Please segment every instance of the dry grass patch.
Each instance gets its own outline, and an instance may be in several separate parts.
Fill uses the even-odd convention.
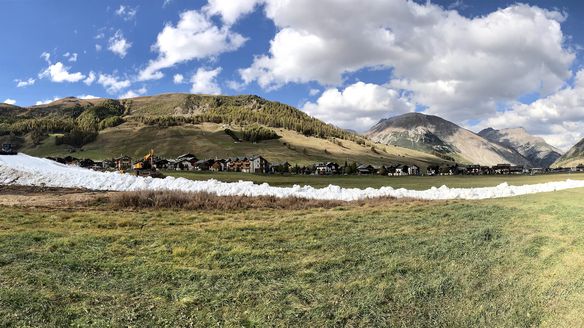
[[[233,210],[256,209],[276,209],[299,210],[311,208],[332,208],[342,206],[347,204],[347,202],[339,201],[332,201],[314,200],[290,197],[291,198],[279,198],[271,196],[259,197],[233,196],[219,196],[210,193],[194,192],[170,191],[134,191],[130,192],[122,192],[116,193],[109,197],[108,201],[115,209],[174,209],[197,210]]]

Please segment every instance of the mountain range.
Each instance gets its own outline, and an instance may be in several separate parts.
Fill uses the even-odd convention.
[[[543,138],[530,135],[523,127],[518,128],[511,128],[498,130],[491,128],[484,129],[478,133],[478,135],[492,142],[517,151],[520,154],[527,159],[532,167],[546,168],[550,166],[563,155],[561,150],[548,144]]]
[[[562,156],[560,150],[546,143],[542,138],[533,136],[522,128],[496,130],[488,128],[476,133],[437,116],[415,113],[409,113],[381,120],[362,136],[351,130],[344,130],[318,120],[293,107],[252,95],[222,96],[183,94],[163,94],[127,99],[81,99],[70,97],[57,100],[48,104],[26,107],[0,104],[0,142],[16,143],[22,151],[39,156],[56,156],[65,155],[74,150],[79,157],[100,158],[122,154],[138,156],[154,147],[161,155],[173,156],[190,151],[204,157],[221,157],[247,155],[259,152],[274,161],[288,161],[294,163],[306,163],[331,160],[340,162],[353,161],[379,164],[394,162],[420,165],[462,163],[488,165],[507,163],[529,167],[543,167],[584,163],[584,140]],[[238,136],[251,126],[259,125],[272,129],[279,138],[255,142],[237,141]],[[74,134],[81,141],[74,146],[57,142],[61,137]]]
[[[436,116],[419,113],[409,113],[382,120],[372,127],[366,134],[372,141],[388,145],[395,145],[428,152],[443,158],[450,158],[458,162],[473,164],[490,165],[505,163],[530,167],[547,167],[556,161],[561,155],[561,151],[548,144],[541,138],[529,135],[523,128],[498,130],[490,128],[483,130],[477,134],[456,124]]]

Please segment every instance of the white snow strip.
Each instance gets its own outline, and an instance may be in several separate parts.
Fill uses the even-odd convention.
[[[377,189],[373,188],[360,189],[356,188],[343,188],[333,185],[323,188],[295,185],[291,187],[273,187],[266,183],[258,185],[248,181],[242,181],[231,183],[220,182],[213,179],[205,181],[194,181],[183,178],[167,177],[163,179],[156,179],[148,177],[138,177],[128,174],[123,174],[115,172],[99,172],[77,167],[64,165],[47,159],[38,158],[22,154],[16,155],[0,155],[0,185],[14,184],[19,185],[76,188],[84,188],[94,190],[129,191],[138,190],[174,190],[196,192],[206,192],[224,196],[232,195],[255,196],[295,197],[312,199],[349,201],[380,197],[413,198],[431,200],[464,199],[481,199],[507,197],[537,193],[584,187],[584,180],[570,180],[518,186],[513,186],[503,183],[495,187],[471,188],[450,188],[446,186],[424,190],[395,189],[389,186]]]

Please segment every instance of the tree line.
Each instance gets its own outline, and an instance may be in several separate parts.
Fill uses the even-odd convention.
[[[9,135],[22,136],[29,134],[33,143],[37,144],[45,138],[48,133],[59,133],[63,136],[56,136],[55,141],[57,145],[64,144],[76,147],[80,147],[95,140],[100,130],[118,125],[124,122],[122,116],[124,112],[124,108],[118,101],[112,100],[107,100],[96,106],[92,106],[82,110],[70,110],[70,117],[62,113],[53,113],[43,117],[25,117],[15,120],[14,118],[1,121],[0,126],[0,135]]]

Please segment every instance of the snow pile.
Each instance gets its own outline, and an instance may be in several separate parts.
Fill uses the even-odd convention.
[[[445,186],[438,188],[434,187],[423,191],[403,189],[396,189],[389,187],[360,189],[356,188],[343,188],[333,185],[323,188],[315,188],[310,186],[272,187],[266,183],[258,185],[248,181],[241,181],[233,183],[220,182],[214,179],[205,181],[194,181],[182,178],[167,177],[163,179],[155,179],[148,177],[137,177],[132,175],[113,172],[98,172],[76,167],[64,165],[50,160],[33,157],[23,154],[12,156],[0,156],[0,184],[10,184],[34,186],[81,188],[96,190],[128,191],[137,190],[175,190],[197,192],[208,192],[223,196],[232,195],[257,196],[295,197],[325,200],[339,200],[348,201],[379,197],[390,196],[398,198],[413,198],[431,200],[460,199],[481,199],[506,197],[584,187],[584,180],[571,180],[519,186],[513,186],[503,183],[495,187],[473,188],[449,188]]]

